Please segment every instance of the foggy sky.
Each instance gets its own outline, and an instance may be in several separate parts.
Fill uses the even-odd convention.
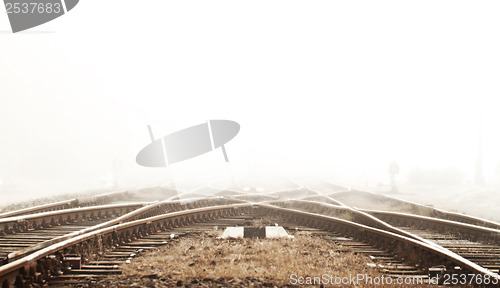
[[[500,160],[497,105],[500,56],[498,2],[434,1],[354,1],[342,2],[320,1],[209,1],[148,1],[139,3],[111,0],[107,1],[83,1],[67,15],[25,33],[12,34],[6,17],[0,17],[0,178],[23,192],[69,191],[105,186],[111,170],[116,172],[122,185],[141,185],[207,175],[215,165],[227,177],[229,169],[237,178],[252,170],[273,171],[294,174],[338,175],[347,179],[368,179],[372,182],[387,181],[387,166],[394,159],[400,163],[403,177],[413,167],[441,168],[453,166],[463,170],[469,179],[473,179],[480,118],[484,121],[484,171],[491,183]],[[241,123],[241,133],[226,146],[232,166],[226,167],[220,151],[167,170],[141,167],[134,163],[137,152],[150,141],[146,125],[151,124],[157,138],[209,119],[229,119]]]

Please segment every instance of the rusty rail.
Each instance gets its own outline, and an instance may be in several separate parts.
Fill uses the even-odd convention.
[[[438,218],[459,222],[491,228],[500,229],[500,223],[482,218],[449,211],[444,210],[409,201],[396,198],[371,192],[358,190],[349,190],[351,191],[335,192],[327,195],[335,199],[335,196],[351,193],[378,200],[396,204],[402,204],[410,206],[416,213],[423,214]]]
[[[31,207],[7,212],[3,213],[0,213],[0,218],[4,218],[30,214],[46,212],[79,207],[95,205],[106,204],[119,199],[130,196],[131,194],[128,190],[124,190],[97,195],[92,196],[88,196],[72,199]]]
[[[0,214],[0,218],[14,217],[16,216],[29,214],[38,213],[57,210],[70,208],[76,206],[76,199],[69,199],[71,200],[66,200],[53,203],[45,204],[37,206],[22,209],[1,213]]]
[[[328,196],[324,195],[314,195],[312,196],[307,196],[297,199],[300,200],[304,200],[320,202],[334,205],[339,206],[347,206],[339,201],[332,198]]]
[[[381,211],[364,209],[363,211],[372,215],[386,222],[405,225],[409,225],[421,228],[438,231],[442,233],[451,233],[455,235],[459,235],[463,238],[470,240],[486,243],[500,245],[500,230],[466,223],[418,215],[399,212],[385,211]]]
[[[66,223],[72,223],[82,219],[96,219],[113,215],[120,215],[144,206],[148,204],[141,202],[135,203],[103,205],[79,208],[74,208],[37,213],[14,217],[0,218],[0,235],[19,233],[27,230],[59,225]]]
[[[126,214],[119,217],[94,226],[77,231],[36,244],[9,254],[8,257],[8,263],[39,250],[59,242],[87,233],[100,229],[125,222],[144,218],[159,215],[159,214],[185,210],[211,206],[237,203],[241,202],[235,200],[219,198],[193,198],[195,199],[190,199],[171,201],[163,201],[147,205],[145,204],[137,207]],[[120,206],[126,204],[115,204],[95,207],[99,211],[107,209],[113,209],[113,206]],[[71,210],[84,210],[88,208],[81,208],[79,209],[68,209]],[[67,210],[62,210],[64,211],[50,212],[48,213],[67,212]],[[69,212],[65,214],[71,214]]]
[[[384,250],[396,252],[398,256],[410,262],[429,268],[433,266],[442,265],[446,266],[446,271],[458,274],[465,274],[470,273],[486,275],[492,278],[500,280],[500,276],[446,249],[440,249],[423,242],[414,239],[390,232],[334,217],[292,209],[284,208],[267,204],[258,204],[257,206],[269,213],[292,219],[294,222],[303,224],[309,227],[316,227],[325,230],[338,232],[369,243]],[[455,268],[460,266],[460,270]]]
[[[239,214],[250,211],[253,205],[247,204],[233,204],[227,205],[198,208],[155,216],[115,225],[80,235],[60,242],[42,249],[27,256],[0,267],[0,282],[4,287],[21,286],[27,286],[33,283],[41,283],[55,273],[56,275],[61,268],[62,253],[69,252],[83,254],[92,252],[92,247],[110,247],[110,246],[128,242],[131,238],[140,238],[144,235],[177,226],[184,225],[192,222],[203,221]]]
[[[346,206],[339,206],[315,201],[303,200],[290,200],[288,201],[275,201],[267,202],[266,204],[275,205],[284,208],[294,209],[318,214],[331,216],[349,221],[391,232],[397,234],[420,241],[440,249],[442,247],[434,243],[423,238],[397,228],[383,221],[376,217],[362,211]]]

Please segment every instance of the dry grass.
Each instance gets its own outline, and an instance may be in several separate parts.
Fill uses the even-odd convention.
[[[217,239],[217,232],[204,232],[200,234],[193,234],[174,241],[156,251],[150,252],[141,257],[133,260],[131,264],[123,266],[123,274],[98,282],[97,286],[102,287],[110,283],[118,287],[168,287],[177,285],[184,286],[219,287],[234,287],[289,286],[291,273],[306,277],[320,277],[325,274],[341,277],[358,274],[366,274],[373,277],[382,275],[376,270],[366,264],[372,262],[368,257],[354,253],[349,248],[338,245],[331,241],[322,237],[303,234],[296,234],[294,239],[235,239],[229,240]],[[395,287],[379,285],[376,287]]]
[[[160,276],[172,275],[190,278],[195,277],[206,278],[259,277],[270,278],[278,280],[288,280],[290,275],[294,273],[304,275],[320,275],[326,273],[334,273],[347,272],[356,266],[360,271],[365,271],[369,260],[364,257],[348,252],[342,252],[341,246],[334,250],[330,249],[332,244],[321,238],[305,235],[297,235],[295,239],[244,239],[222,240],[205,233],[199,237],[190,237],[164,247],[158,251],[136,261],[124,268],[124,274],[131,276],[138,276],[154,273]]]

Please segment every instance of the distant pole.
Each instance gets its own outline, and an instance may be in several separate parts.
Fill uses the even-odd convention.
[[[475,179],[474,181],[475,185],[484,185],[483,169],[483,165],[482,161],[483,155],[483,118],[481,115],[480,120],[479,127],[478,144],[478,148],[475,166]]]

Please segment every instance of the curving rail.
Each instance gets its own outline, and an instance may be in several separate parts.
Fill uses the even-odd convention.
[[[459,235],[463,238],[476,241],[493,244],[500,245],[500,230],[496,229],[459,222],[443,219],[405,213],[388,211],[381,211],[364,209],[363,211],[372,215],[386,222],[401,225],[415,226],[421,228]]]
[[[258,204],[260,208],[283,217],[292,219],[295,222],[303,224],[310,227],[316,227],[324,230],[335,231],[369,242],[375,246],[388,251],[395,251],[399,256],[412,263],[429,268],[442,265],[446,266],[446,272],[458,274],[479,274],[500,280],[500,276],[450,251],[433,246],[414,239],[380,229],[375,228],[334,217],[292,209],[284,208],[267,204]]]
[[[4,287],[8,287],[31,284],[32,283],[42,283],[52,275],[58,275],[64,266],[62,254],[75,253],[82,255],[90,254],[93,249],[123,244],[133,239],[140,238],[145,235],[180,225],[185,225],[189,223],[205,221],[230,215],[237,215],[250,211],[253,205],[247,204],[233,204],[231,205],[226,205],[192,209],[183,211],[174,212],[119,224],[100,229],[71,238],[49,246],[33,253],[27,256],[0,267],[0,282]]]
[[[439,249],[442,247],[421,237],[397,228],[383,221],[376,217],[362,211],[346,206],[340,206],[308,200],[289,200],[287,201],[272,201],[265,203],[268,204],[275,205],[284,208],[294,209],[324,215],[331,216],[368,226],[384,230],[410,238],[426,243]]]
[[[117,200],[130,198],[132,194],[130,191],[127,190],[123,191],[119,191],[113,192],[97,195],[92,196],[88,196],[72,199],[31,207],[3,213],[0,213],[0,218],[14,217],[17,216],[44,212],[53,211],[71,208],[81,207],[95,205],[101,205],[110,203]]]
[[[404,260],[429,269],[435,266],[444,266],[444,273],[465,274],[471,273],[486,275],[492,278],[500,279],[499,275],[423,237],[401,229],[401,225],[417,226],[421,228],[438,230],[465,238],[491,244],[500,245],[500,223],[437,209],[423,205],[369,192],[355,190],[324,195],[305,186],[294,190],[249,194],[232,191],[209,197],[190,192],[174,196],[167,200],[153,203],[145,202],[74,208],[68,208],[72,205],[84,206],[88,203],[101,203],[113,201],[128,191],[110,193],[72,202],[76,199],[26,209],[10,212],[21,216],[0,218],[0,234],[4,235],[32,231],[42,228],[78,222],[83,219],[98,219],[121,215],[114,219],[21,249],[8,255],[8,263],[0,267],[0,283],[5,287],[24,287],[32,284],[43,285],[44,281],[54,275],[58,275],[68,265],[63,255],[76,254],[88,258],[96,248],[109,247],[123,244],[151,233],[195,222],[201,222],[231,215],[240,215],[256,210],[272,215],[277,215],[308,226],[336,232],[358,239],[386,251],[391,251]],[[352,193],[373,199],[407,205],[420,212],[433,217],[404,213],[352,208],[334,198],[345,193]],[[53,209],[48,212],[34,212],[38,209]],[[452,221],[451,217],[462,221]],[[175,198],[192,198],[179,200]],[[473,223],[480,223],[481,227]]]
[[[44,212],[14,217],[0,218],[0,235],[12,234],[30,230],[76,222],[86,219],[92,219],[107,218],[113,215],[120,215],[144,206],[148,204],[141,202],[135,203],[103,205],[79,208],[75,208]]]
[[[414,213],[422,215],[460,222],[497,229],[500,229],[500,223],[478,217],[448,211],[413,202],[371,192],[358,190],[348,190],[350,191],[336,192],[327,195],[335,199],[340,196],[355,195],[363,197],[369,200],[385,202],[386,203],[396,206],[404,205]]]
[[[220,198],[196,198],[190,199],[171,201],[163,201],[147,205],[139,203],[135,204],[117,204],[83,208],[70,209],[66,210],[43,213],[41,214],[50,214],[51,219],[51,225],[57,225],[62,223],[56,219],[68,219],[73,222],[79,219],[100,217],[114,213],[117,215],[122,215],[114,219],[80,230],[51,239],[8,254],[7,261],[10,262],[14,260],[30,254],[36,251],[67,239],[74,237],[100,229],[125,222],[144,218],[166,213],[210,206],[240,203],[240,201]],[[123,215],[123,211],[119,210],[120,214],[116,214],[115,208],[127,207],[127,214]],[[19,218],[35,218],[40,223],[40,217],[36,218],[37,214],[25,216]],[[73,219],[62,217],[66,215],[69,217],[73,216]]]

